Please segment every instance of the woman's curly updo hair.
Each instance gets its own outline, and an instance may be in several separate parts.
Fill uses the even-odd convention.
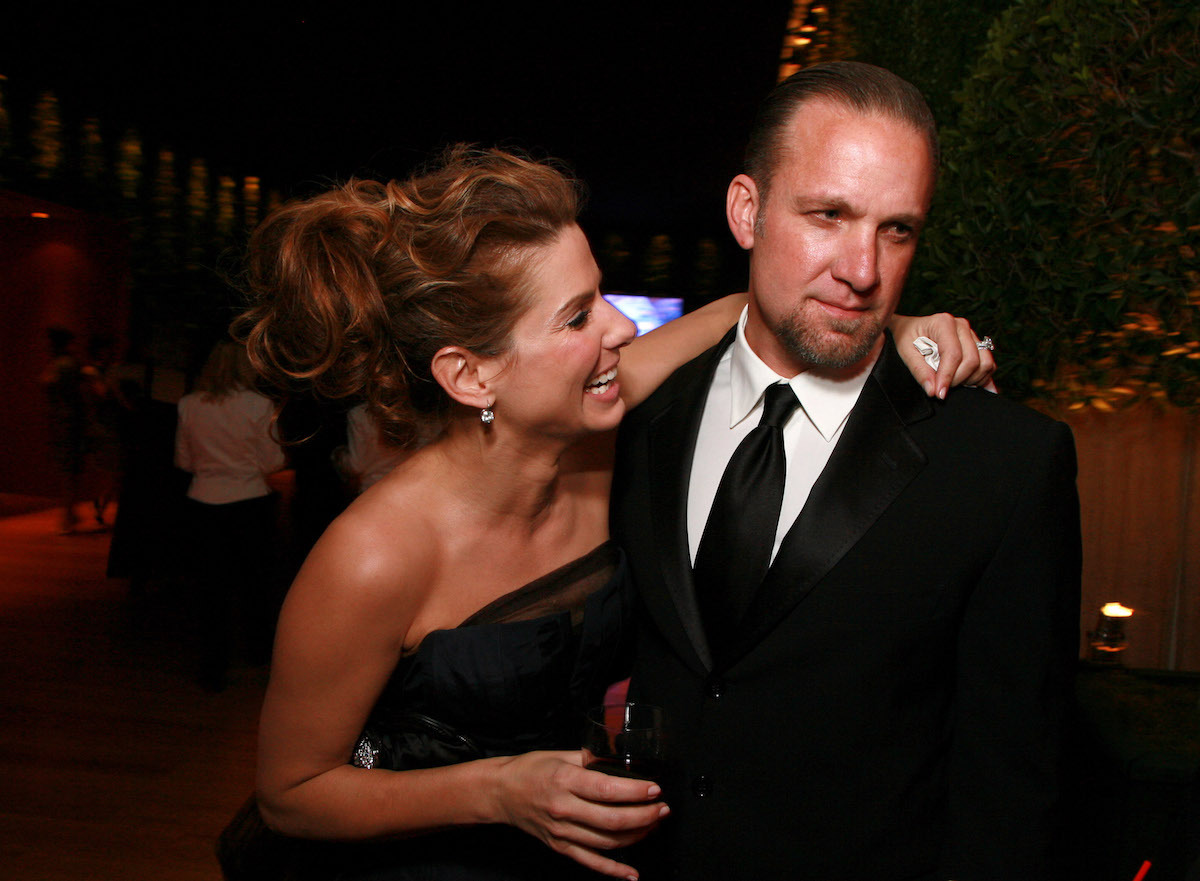
[[[508,351],[512,327],[528,307],[525,269],[531,248],[549,243],[576,220],[581,200],[579,183],[554,165],[506,152],[458,145],[447,149],[437,164],[405,181],[354,180],[308,199],[288,203],[270,215],[255,231],[250,241],[247,281],[254,304],[233,323],[234,336],[245,342],[254,367],[268,382],[286,392],[311,391],[324,399],[365,401],[391,442],[407,445],[434,437],[444,424],[451,402],[430,372],[434,353],[452,344],[489,357]]]

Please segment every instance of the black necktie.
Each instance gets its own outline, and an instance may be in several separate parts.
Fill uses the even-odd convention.
[[[694,567],[694,580],[697,598],[711,646],[716,651],[728,640],[767,572],[781,508],[786,474],[786,462],[782,426],[799,403],[789,384],[779,383],[767,387],[761,421],[737,446],[722,477],[699,546]]]

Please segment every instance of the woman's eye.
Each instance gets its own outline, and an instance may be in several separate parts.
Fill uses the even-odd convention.
[[[584,326],[588,321],[591,313],[591,309],[586,309],[567,322],[567,326],[573,329],[578,329]]]

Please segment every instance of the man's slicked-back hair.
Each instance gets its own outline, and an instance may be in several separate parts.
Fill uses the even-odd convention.
[[[745,154],[745,172],[754,180],[764,205],[773,176],[778,165],[783,133],[796,111],[806,102],[822,99],[843,105],[860,113],[885,115],[907,123],[928,138],[935,177],[940,156],[935,122],[926,101],[916,87],[883,68],[858,62],[839,61],[816,64],[799,71],[778,84],[766,97],[760,106],[753,124]]]

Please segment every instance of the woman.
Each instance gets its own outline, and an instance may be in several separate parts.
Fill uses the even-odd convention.
[[[238,324],[257,366],[283,386],[309,385],[327,397],[362,397],[391,439],[416,450],[333,523],[302,568],[284,605],[260,730],[258,796],[266,822],[289,836],[329,839],[380,839],[418,836],[326,873],[375,878],[594,878],[570,861],[611,876],[637,878],[636,870],[603,854],[645,836],[669,811],[655,784],[606,776],[580,767],[579,716],[620,674],[627,607],[620,552],[608,543],[607,510],[613,434],[626,408],[640,401],[677,366],[707,348],[733,323],[745,298],[728,298],[634,342],[634,326],[601,297],[599,272],[576,220],[575,185],[555,168],[496,151],[478,152],[458,147],[432,172],[402,183],[354,183],[280,210],[261,227],[252,243],[251,285],[262,299]],[[954,328],[940,341],[955,349]]]
[[[187,492],[191,536],[200,584],[201,685],[216,692],[224,689],[231,651],[232,613],[239,604],[246,609],[250,659],[263,662],[269,653],[273,623],[278,606],[273,577],[275,498],[265,477],[285,467],[285,456],[272,434],[273,402],[253,389],[253,375],[245,349],[228,339],[216,343],[202,369],[194,391],[179,400],[174,463],[192,476]]]

